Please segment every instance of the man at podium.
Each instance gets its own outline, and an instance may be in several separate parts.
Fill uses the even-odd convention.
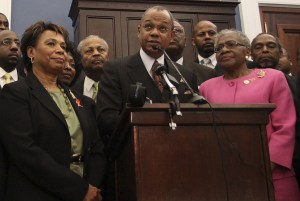
[[[104,73],[100,80],[101,84],[99,91],[97,110],[98,120],[98,124],[100,132],[105,141],[108,141],[118,121],[119,116],[127,102],[127,98],[130,93],[130,86],[136,84],[137,82],[142,83],[142,86],[146,87],[146,97],[154,103],[168,103],[173,96],[167,86],[163,84],[162,78],[154,73],[154,69],[157,67],[157,63],[164,65],[168,74],[172,76],[177,80],[178,98],[180,102],[187,102],[191,97],[191,92],[186,87],[180,76],[171,63],[166,57],[163,50],[167,48],[174,35],[173,15],[165,8],[161,6],[155,6],[146,10],[141,19],[140,25],[138,27],[138,38],[141,46],[140,50],[136,54],[123,58],[107,62],[104,67]],[[197,89],[197,79],[195,75],[187,69],[178,64],[175,64],[185,79],[194,90]]]

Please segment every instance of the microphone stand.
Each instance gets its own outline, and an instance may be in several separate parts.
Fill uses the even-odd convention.
[[[172,112],[172,114],[176,113],[176,115],[182,116],[182,112],[180,110],[180,103],[178,97],[178,93],[179,95],[177,88],[173,85],[169,79],[167,74],[166,71],[166,67],[163,65],[159,65],[156,70],[155,72],[157,75],[161,75],[167,84],[173,96],[172,96],[174,99],[175,100],[170,102],[171,106],[171,108],[176,112]],[[173,130],[173,126],[170,125],[172,128]],[[173,123],[174,125],[174,122]],[[176,125],[175,126],[176,128]]]
[[[176,66],[172,60],[169,56],[161,46],[155,46],[152,48],[159,50],[163,52],[163,53],[170,62],[175,70],[176,70],[179,75],[180,75],[181,79],[185,84],[187,88],[188,88],[192,95],[192,97],[189,101],[189,102],[197,104],[202,104],[207,103],[206,99],[202,96],[201,96],[194,92],[194,90],[193,90],[185,79],[184,77]]]

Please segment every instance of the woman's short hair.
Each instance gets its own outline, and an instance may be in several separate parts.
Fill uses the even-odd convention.
[[[224,29],[219,32],[218,32],[216,36],[216,40],[215,44],[217,44],[217,42],[219,39],[221,37],[228,34],[235,34],[239,37],[241,41],[240,42],[247,47],[250,48],[251,44],[250,46],[250,41],[248,37],[242,32],[235,29]]]
[[[28,57],[27,52],[28,47],[35,47],[39,38],[43,32],[48,30],[56,32],[57,34],[61,34],[66,42],[70,39],[68,37],[68,33],[65,29],[65,28],[59,25],[50,22],[39,21],[37,22],[26,29],[22,36],[21,43],[21,50],[23,58],[23,63],[26,70],[28,72],[32,71],[32,66],[31,59]]]

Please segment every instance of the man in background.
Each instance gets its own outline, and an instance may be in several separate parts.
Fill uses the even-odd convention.
[[[6,15],[5,15],[2,13],[0,13],[0,32],[4,30],[9,30],[9,23],[7,18]]]
[[[213,77],[215,77],[215,72],[213,69],[193,61],[188,61],[183,57],[183,53],[184,49],[186,46],[186,37],[184,27],[176,20],[174,20],[174,33],[175,33],[174,37],[171,41],[170,44],[166,50],[166,51],[172,60],[173,61],[179,64],[192,71],[197,77],[197,86],[198,86],[205,81]]]
[[[281,71],[285,74],[291,76],[292,76],[291,71],[292,66],[292,62],[291,61],[288,53],[286,49],[282,48],[282,52],[281,56],[279,60],[279,62],[276,68],[277,69]]]
[[[20,78],[17,72],[16,67],[18,63],[21,54],[20,49],[20,42],[17,36],[14,32],[7,30],[2,30],[0,33],[0,93],[1,95],[1,90],[5,84],[8,84],[15,81],[19,80]],[[7,170],[6,169],[6,160],[4,156],[3,151],[2,144],[0,144],[0,200],[4,199],[6,175]],[[6,115],[4,114],[0,114],[1,115]],[[0,133],[1,135],[1,130]]]
[[[215,52],[214,51],[215,37],[218,31],[216,25],[210,21],[204,20],[200,21],[195,25],[193,34],[192,43],[196,48],[198,52],[198,55],[196,59],[196,62],[200,64],[205,65],[213,69],[214,69],[217,63],[216,58]]]
[[[82,94],[87,96],[91,98],[95,101],[98,93],[100,76],[102,75],[103,71],[103,67],[105,63],[109,58],[109,48],[107,42],[103,39],[98,36],[94,35],[90,35],[81,41],[78,45],[77,49],[81,56],[83,71],[75,83],[73,88]]]

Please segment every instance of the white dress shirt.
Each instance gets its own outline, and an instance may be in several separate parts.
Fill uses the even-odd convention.
[[[145,66],[147,71],[152,78],[152,76],[151,69],[153,64],[155,60],[159,61],[157,62],[164,65],[164,55],[163,55],[157,59],[155,59],[151,57],[144,52],[142,48],[140,50],[140,55],[144,65]]]
[[[85,75],[84,84],[83,91],[83,95],[87,96],[91,98],[92,98],[94,93],[94,89],[93,84],[94,86],[95,81],[90,78],[86,76]]]

